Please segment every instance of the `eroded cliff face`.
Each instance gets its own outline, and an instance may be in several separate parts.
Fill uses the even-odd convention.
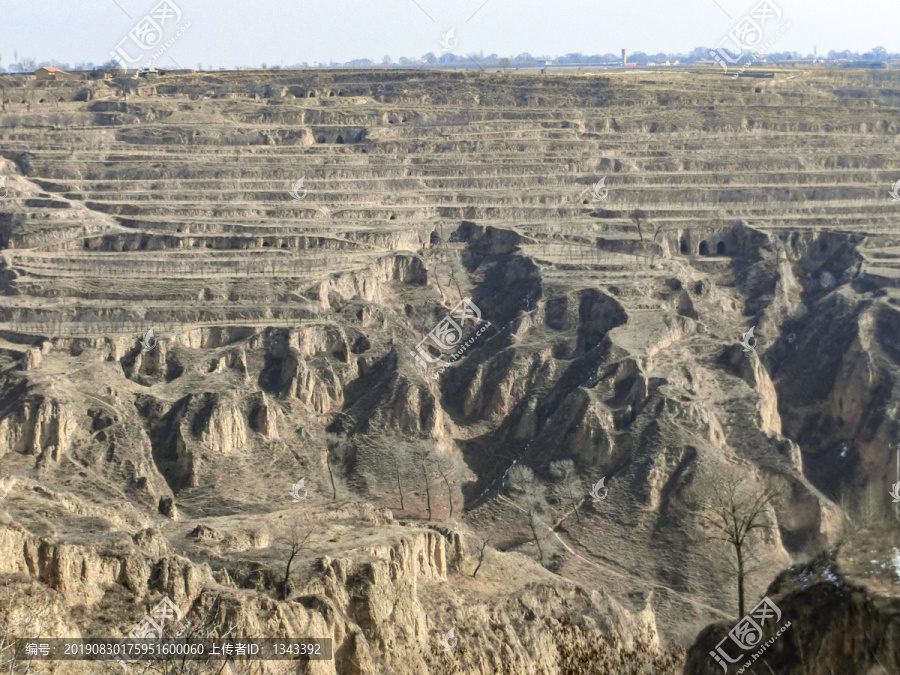
[[[432,240],[421,257],[399,256],[394,263],[377,262],[370,275],[328,282],[326,316],[291,328],[205,328],[163,333],[152,350],[117,339],[59,339],[15,375],[32,393],[24,399],[11,389],[0,422],[9,456],[58,458],[68,453],[98,470],[104,490],[120,490],[164,528],[177,528],[152,546],[156,559],[133,540],[114,555],[25,541],[60,534],[49,519],[17,543],[31,557],[8,565],[9,572],[27,570],[71,600],[103,605],[104,585],[119,585],[139,598],[172,591],[185,611],[223,585],[233,590],[246,626],[272,626],[272,619],[252,614],[264,605],[295,613],[297,593],[329,599],[322,615],[339,646],[338,672],[371,672],[381,660],[423,673],[437,667],[431,651],[438,615],[462,634],[516,633],[519,646],[507,654],[523,673],[552,669],[556,653],[537,624],[563,620],[566,593],[543,599],[531,623],[518,626],[505,596],[437,611],[438,599],[460,593],[464,568],[474,569],[472,534],[466,544],[404,523],[398,543],[374,540],[349,556],[327,553],[310,562],[304,589],[292,582],[291,601],[283,601],[278,559],[283,553],[286,507],[349,496],[396,509],[402,492],[405,515],[464,514],[477,531],[496,531],[526,547],[531,539],[506,477],[513,464],[531,467],[549,498],[544,517],[556,527],[539,531],[549,549],[532,552],[554,571],[590,589],[597,568],[568,554],[585,544],[605,552],[599,567],[629,571],[640,556],[682,577],[692,593],[724,606],[715,589],[728,582],[725,567],[696,576],[691,544],[675,530],[699,526],[688,493],[705,465],[727,472],[740,465],[754,483],[768,478],[787,487],[787,498],[772,515],[779,529],[761,542],[760,555],[777,566],[828,541],[837,528],[836,508],[809,483],[763,349],[747,353],[736,344],[739,303],[734,295],[685,272],[636,289],[623,284],[580,288],[557,284],[516,247],[525,243],[515,234],[464,223],[454,235],[457,263]],[[629,572],[625,579],[647,593],[643,601],[611,593],[601,604],[585,600],[583,616],[605,616],[600,629],[621,631],[623,641],[659,622],[668,639],[682,639],[708,616],[709,608],[682,595],[652,595],[648,580]],[[482,322],[465,329],[468,351],[437,378],[406,355],[457,303],[447,294],[465,277],[475,282],[462,293],[478,306]],[[465,655],[472,672],[491,672],[508,647],[491,652],[489,639]],[[94,377],[73,378],[55,403],[46,374],[73,369],[89,363]],[[573,460],[582,484],[556,484],[549,462]],[[609,500],[591,503],[587,488],[605,476]],[[846,395],[831,407],[848,417],[862,401]],[[280,514],[274,523],[243,523],[241,513]],[[427,438],[435,452],[422,460],[410,444]],[[847,359],[845,382],[858,380],[862,362]],[[219,513],[235,522],[197,524],[201,515]],[[346,526],[335,541],[352,539],[357,526]],[[206,567],[189,562],[198,554],[216,562]],[[262,561],[252,570],[243,555],[256,555]],[[659,552],[659,538],[668,541],[665,562]],[[602,531],[589,526],[592,518],[603,518]],[[69,480],[57,460],[54,476]],[[312,618],[296,616],[295,625],[309,625]],[[701,543],[711,558],[723,552]],[[684,627],[675,627],[677,615],[689,617]],[[77,579],[81,567],[95,583]],[[291,487],[302,477],[304,488],[295,494]],[[535,592],[521,585],[522,599]]]
[[[139,597],[146,593],[150,572],[149,566],[135,553],[115,555],[101,553],[95,549],[41,539],[21,530],[6,526],[0,529],[0,547],[3,573],[27,575],[42,581],[58,593],[66,606],[71,607],[78,604],[95,605],[106,594],[106,587],[112,584],[120,584]]]
[[[20,625],[27,631],[57,629],[63,638],[97,634],[124,635],[139,619],[142,611],[168,596],[184,615],[182,622],[205,624],[223,633],[229,628],[237,635],[332,638],[335,660],[311,664],[311,673],[379,672],[385,665],[400,675],[425,672],[441,666],[440,652],[433,648],[437,637],[456,625],[465,647],[459,651],[459,667],[471,673],[495,673],[502,661],[515,663],[519,673],[557,672],[558,653],[546,629],[565,617],[586,620],[589,632],[596,623],[626,640],[638,633],[656,638],[655,616],[649,606],[634,616],[605,594],[585,592],[560,583],[529,560],[497,553],[496,571],[486,570],[488,588],[500,581],[499,568],[508,567],[533,580],[501,605],[456,595],[452,587],[468,577],[473,551],[462,532],[416,527],[402,531],[389,513],[347,504],[339,513],[309,513],[307,517],[323,523],[360,518],[391,531],[390,541],[352,548],[335,557],[306,558],[309,571],[303,583],[292,590],[290,601],[269,599],[244,578],[233,579],[225,569],[216,571],[174,553],[163,532],[167,526],[136,530],[131,537],[104,537],[92,545],[66,544],[47,537],[37,537],[11,524],[0,525],[0,574],[5,575],[7,589],[29,588],[28,578],[40,581],[49,591],[39,627],[19,616],[3,616],[3,626]],[[212,527],[191,534],[210,545],[225,538]],[[130,607],[112,621],[109,612],[123,601],[117,587],[125,589]],[[269,673],[294,672],[290,664],[268,662],[261,665]],[[65,663],[60,672],[80,672],[79,664]],[[25,497],[25,487],[11,497],[14,504]],[[268,548],[270,541],[262,540],[256,548]]]
[[[875,282],[860,273],[858,257],[847,240],[833,243],[827,256],[820,246],[788,246],[787,257],[795,259],[793,270],[779,265],[777,275],[788,276],[804,286],[795,313],[784,324],[766,355],[784,433],[800,446],[806,475],[823,492],[837,501],[842,490],[858,492],[875,485],[884,486],[884,470],[889,462],[889,446],[896,432],[897,380],[895,372],[898,349],[896,328],[900,328],[900,316],[892,301],[882,302],[873,297]]]
[[[12,452],[36,456],[39,462],[58,461],[66,454],[72,444],[78,425],[72,405],[37,394],[9,402],[12,408],[0,421],[0,455]]]

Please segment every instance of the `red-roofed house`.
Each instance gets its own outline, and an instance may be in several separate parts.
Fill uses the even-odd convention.
[[[68,79],[72,77],[70,74],[58,68],[50,66],[42,67],[35,71],[35,78],[38,80],[57,80]]]

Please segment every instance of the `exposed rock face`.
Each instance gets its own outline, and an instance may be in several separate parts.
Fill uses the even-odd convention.
[[[202,404],[203,408],[198,412],[194,422],[195,429],[200,428],[202,442],[213,452],[229,455],[240,451],[247,441],[247,427],[243,411],[233,399],[222,399],[214,395]]]
[[[135,547],[125,555],[106,555],[93,549],[49,542],[6,527],[0,529],[0,570],[39,578],[58,594],[59,602],[50,616],[61,625],[71,625],[70,611],[77,606],[89,606],[95,613],[103,608],[107,586],[120,583],[140,598],[167,596],[187,615],[185,620],[198,619],[214,595],[223,599],[216,622],[231,623],[239,634],[268,635],[273,631],[293,638],[311,634],[332,637],[337,661],[322,672],[373,671],[383,652],[389,656],[386,662],[398,673],[408,675],[438,666],[430,646],[434,632],[442,629],[426,612],[421,597],[423,583],[431,594],[449,582],[451,550],[444,535],[426,529],[392,543],[354,551],[351,557],[319,559],[311,579],[299,593],[299,602],[273,602],[236,587],[225,593],[206,565],[196,566],[183,557],[170,554],[157,530],[144,530],[134,536]],[[468,641],[478,640],[476,630],[503,639],[519,633],[517,645],[503,652],[529,673],[538,673],[537,667],[554,663],[554,645],[543,638],[535,621],[558,614],[567,605],[595,615],[607,629],[629,634],[643,628],[655,635],[654,617],[649,607],[633,617],[613,601],[595,593],[591,597],[542,583],[523,593],[518,600],[532,618],[524,622],[511,609],[491,613],[486,606],[458,604],[448,612],[443,609],[441,621],[474,622],[463,634]],[[497,668],[496,657],[469,649],[461,655],[471,672],[489,674]],[[195,536],[207,541],[220,541],[223,536],[207,526],[195,528]],[[452,539],[461,545],[458,533],[450,532]],[[272,672],[288,672],[271,663]],[[120,627],[122,634],[130,628],[127,624]]]
[[[340,406],[343,399],[341,383],[331,367],[324,371],[315,371],[309,368],[306,362],[297,351],[292,350],[284,359],[280,376],[282,391],[285,397],[299,399],[302,403],[309,406],[319,414],[324,414]]]
[[[42,357],[42,351],[38,348],[31,348],[26,351],[24,359],[24,370],[31,370],[38,366]]]
[[[0,479],[0,499],[5,499],[13,488],[17,482],[15,477],[7,475]]]
[[[896,550],[867,537],[865,541],[866,552],[861,556],[849,556],[844,553],[819,557],[807,565],[792,567],[773,582],[766,593],[782,614],[778,622],[773,616],[762,624],[764,631],[760,640],[751,635],[754,647],[742,650],[727,635],[737,621],[716,623],[703,631],[689,652],[684,673],[688,675],[731,675],[747,664],[750,672],[777,672],[785,675],[878,672],[899,672],[900,666],[897,645],[896,617],[900,607],[890,587],[896,584],[893,557]],[[723,639],[722,645],[729,659],[737,661],[725,670],[709,655]],[[748,603],[748,611],[756,605],[755,601]]]
[[[746,352],[738,345],[732,345],[726,351],[723,357],[739,376],[751,387],[755,390],[759,398],[758,411],[758,421],[760,429],[769,436],[780,436],[782,431],[780,418],[778,410],[778,396],[772,381],[763,363],[755,351]]]
[[[179,516],[177,508],[172,497],[163,497],[159,499],[158,509],[159,513],[173,520],[178,520]]]
[[[170,553],[168,542],[162,534],[158,527],[138,531],[132,538],[135,544],[142,553],[152,559],[158,559],[164,557]]]
[[[279,438],[278,431],[278,420],[280,415],[283,416],[277,406],[263,393],[251,414],[251,427],[256,431],[263,435],[266,440],[271,440]]]
[[[225,538],[222,533],[215,529],[205,525],[198,525],[189,535],[203,541],[220,541]]]
[[[225,355],[212,359],[208,371],[210,373],[222,373],[228,370],[234,370],[245,375],[247,374],[246,349],[232,349]]]
[[[63,402],[36,395],[19,402],[19,407],[6,414],[0,421],[0,455],[11,452],[37,456],[40,459],[49,459],[57,462],[67,451],[72,443],[78,424],[73,410]]]
[[[121,584],[139,596],[145,594],[151,570],[140,558],[132,555],[113,556],[79,546],[59,543],[39,539],[27,533],[8,527],[0,527],[0,570],[6,574],[22,574],[38,578],[59,594],[67,606],[84,603],[93,604],[100,600],[106,592],[105,587],[111,584]]]

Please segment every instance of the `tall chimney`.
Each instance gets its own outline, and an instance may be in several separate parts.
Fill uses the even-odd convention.
[[[627,66],[627,51],[626,49],[622,49],[622,64],[623,66]]]

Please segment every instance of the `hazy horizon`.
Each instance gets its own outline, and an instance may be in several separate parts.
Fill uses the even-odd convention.
[[[318,0],[286,7],[271,0],[260,0],[251,6],[220,7],[209,0],[171,0],[183,16],[173,17],[163,29],[163,43],[182,26],[187,26],[153,65],[192,68],[283,66],[369,59],[378,64],[386,56],[395,62],[401,57],[418,58],[430,52],[441,55],[441,36],[454,27],[453,55],[480,53],[511,57],[524,53],[550,58],[576,53],[587,55],[628,52],[687,54],[697,47],[715,47],[745,14],[758,5],[758,0],[688,0],[678,5],[660,2],[620,3],[571,0],[563,7],[549,0],[518,0],[514,8],[509,0],[465,0],[453,4],[436,0],[384,0],[380,3]],[[45,0],[3,8],[5,20],[0,27],[0,65],[7,67],[18,58],[74,64],[89,62],[103,64],[135,25],[159,4],[159,0],[100,0],[93,4],[80,1],[71,5],[57,0]],[[796,0],[772,0],[781,11],[777,24],[791,23],[788,29],[772,45],[770,51],[826,55],[830,50],[866,52],[879,45],[889,52],[900,52],[900,42],[892,23],[882,20],[895,10],[883,0],[863,1],[850,10],[836,0],[823,0],[814,7]]]

